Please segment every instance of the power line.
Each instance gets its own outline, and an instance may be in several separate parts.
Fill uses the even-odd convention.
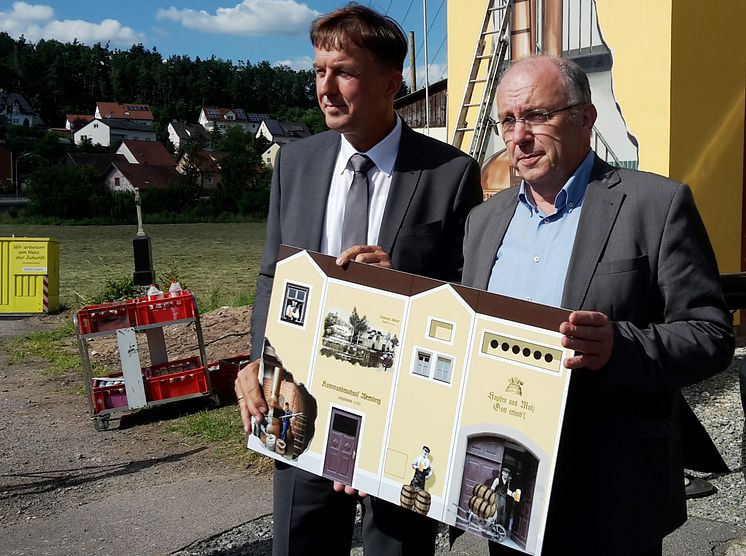
[[[414,0],[410,0],[410,2],[409,7],[408,7],[403,19],[402,18],[401,26],[404,27],[404,25],[412,7]]]

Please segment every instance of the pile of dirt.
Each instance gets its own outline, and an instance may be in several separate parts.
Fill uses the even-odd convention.
[[[251,307],[223,307],[201,315],[199,319],[206,352],[207,361],[211,362],[248,353],[250,344],[249,334]],[[198,343],[195,323],[179,324],[163,327],[163,332],[169,360],[179,359],[198,354]],[[115,372],[119,370],[120,364],[116,338],[113,334],[92,339],[88,343],[92,363]],[[138,337],[138,345],[142,366],[150,365],[146,336],[141,333]]]

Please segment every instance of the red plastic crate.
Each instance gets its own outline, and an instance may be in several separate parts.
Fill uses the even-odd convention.
[[[87,334],[91,333],[135,326],[136,322],[136,307],[133,299],[124,301],[87,306],[78,311],[78,324],[81,334]]]
[[[121,407],[128,407],[128,402],[124,383],[123,384],[109,386],[95,387],[92,388],[93,405],[93,414],[97,414],[106,409]]]
[[[160,323],[190,318],[194,317],[194,306],[192,294],[188,291],[183,291],[178,294],[165,294],[157,299],[139,298],[135,301],[136,307],[136,320],[138,325],[144,325]]]
[[[144,378],[162,376],[194,369],[201,366],[201,361],[199,356],[192,356],[187,358],[175,360],[160,364],[144,367],[142,370]]]
[[[225,402],[235,402],[236,400],[234,385],[237,375],[241,368],[250,362],[250,357],[247,353],[234,357],[222,359],[215,363],[209,364],[211,386],[220,396]]]
[[[196,394],[206,394],[208,391],[206,370],[202,365],[197,368],[165,375],[145,378],[146,398],[151,401],[156,401]]]

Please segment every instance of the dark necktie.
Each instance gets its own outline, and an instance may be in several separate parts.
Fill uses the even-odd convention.
[[[343,251],[354,245],[367,245],[368,213],[368,182],[367,173],[375,165],[367,156],[357,153],[350,158],[354,173],[351,186],[347,195],[342,233],[341,251]]]

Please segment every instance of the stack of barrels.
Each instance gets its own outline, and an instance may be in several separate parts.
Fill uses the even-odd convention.
[[[400,496],[400,502],[401,506],[414,511],[426,516],[429,511],[431,503],[431,496],[426,490],[417,490],[413,485],[403,485]]]
[[[490,487],[484,484],[478,484],[474,486],[473,493],[468,503],[469,509],[478,517],[484,519],[488,519],[495,515],[496,511],[496,494]]]

